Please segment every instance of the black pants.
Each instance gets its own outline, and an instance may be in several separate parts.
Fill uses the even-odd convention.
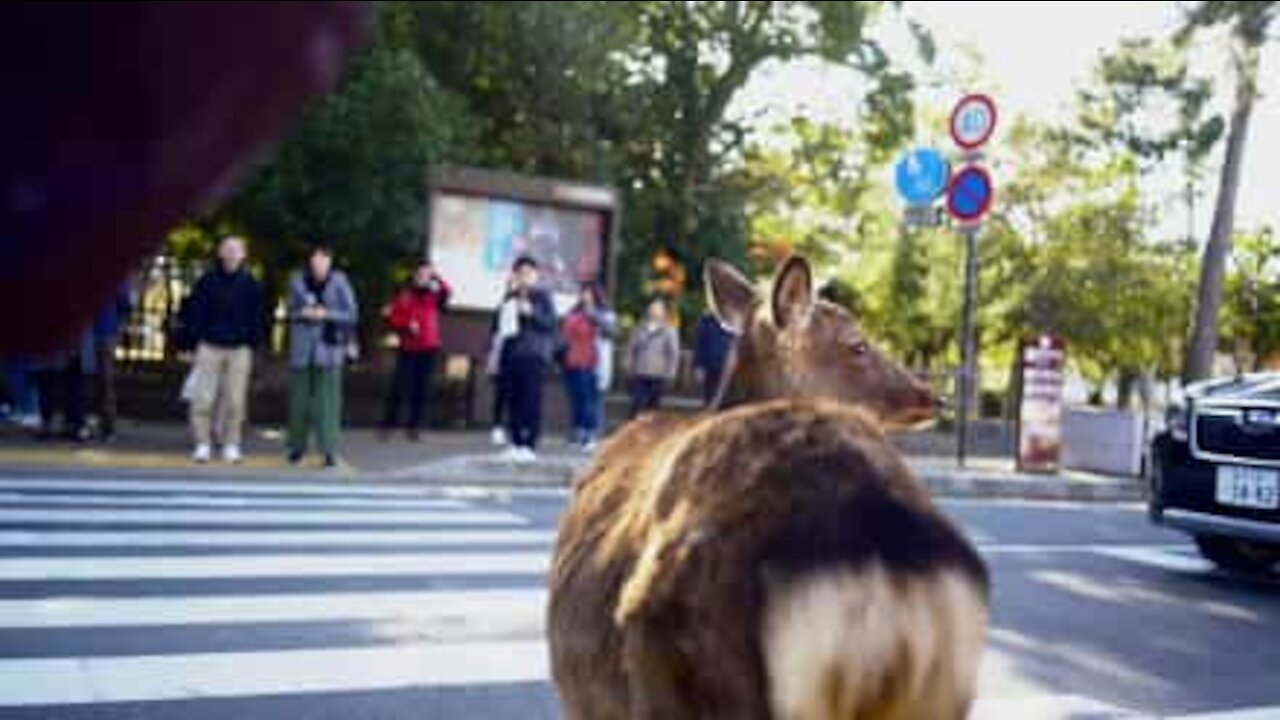
[[[64,431],[69,435],[75,435],[83,429],[85,421],[84,380],[79,353],[73,353],[73,357],[67,361],[65,366],[59,369],[41,370],[36,374],[42,430],[46,432],[52,432],[55,415],[59,409],[57,400],[61,400],[61,408],[64,420]]]
[[[704,406],[709,407],[715,399],[720,387],[723,370],[718,370],[714,371],[706,370],[704,380]]]
[[[658,409],[661,403],[665,382],[662,378],[637,376],[631,379],[631,402],[630,417],[634,418],[643,412]]]
[[[118,404],[115,380],[115,362],[116,340],[104,340],[98,342],[96,346],[96,356],[98,375],[97,395],[98,409],[101,425],[101,432],[105,438],[115,434],[118,415]]]
[[[406,426],[410,431],[420,428],[427,401],[436,362],[436,352],[408,352],[402,351],[397,354],[395,369],[391,388],[386,400],[382,424],[383,428],[393,428],[399,423],[401,406],[408,404]]]
[[[491,379],[492,385],[492,403],[491,410],[493,427],[504,427],[504,420],[509,403],[507,392],[507,383],[504,378],[504,372],[501,368]]]
[[[508,430],[511,444],[517,447],[536,448],[540,436],[542,416],[543,390],[547,362],[538,356],[506,357],[502,371],[508,405]]]

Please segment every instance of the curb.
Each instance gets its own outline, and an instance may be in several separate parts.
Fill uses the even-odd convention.
[[[913,470],[935,497],[957,499],[994,499],[1110,503],[1137,502],[1145,499],[1144,488],[1138,480],[1089,475],[1080,477],[1018,475],[913,465]],[[545,458],[532,464],[516,464],[487,456],[462,456],[386,473],[380,478],[388,480],[483,486],[555,488],[569,488],[576,474],[586,466],[586,461],[569,458]]]

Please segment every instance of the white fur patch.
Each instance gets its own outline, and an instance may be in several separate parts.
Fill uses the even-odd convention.
[[[973,698],[980,655],[984,646],[988,612],[981,594],[968,580],[949,570],[918,579],[893,577],[878,563],[861,570],[824,573],[770,593],[764,620],[764,654],[772,711],[777,720],[914,720],[920,718],[961,720]]]

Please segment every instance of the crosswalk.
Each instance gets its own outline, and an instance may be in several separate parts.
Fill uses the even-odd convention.
[[[556,717],[542,628],[554,511],[537,518],[491,499],[438,488],[331,483],[13,478],[0,480],[0,717],[153,717],[146,708],[349,694],[466,691],[434,712],[381,713],[387,717]],[[1133,718],[1139,715],[1082,696],[1031,694],[981,697],[971,718]],[[1074,552],[1187,570],[1200,567],[1176,547],[987,545],[981,551],[992,557]],[[173,712],[155,717],[254,717],[239,706],[206,712]],[[517,699],[484,709],[484,691],[516,687]],[[274,710],[260,717],[285,716]]]
[[[21,479],[0,481],[0,708],[64,708],[72,706],[544,682],[549,673],[542,635],[546,574],[553,531],[508,510],[422,488],[327,484]],[[48,656],[50,643],[68,645],[67,634],[73,633],[67,655]],[[292,629],[290,642],[271,644],[281,628]]]

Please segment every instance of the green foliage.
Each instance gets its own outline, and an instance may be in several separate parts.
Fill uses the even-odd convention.
[[[1226,279],[1226,299],[1223,322],[1223,347],[1237,356],[1237,366],[1255,370],[1280,353],[1280,239],[1268,228],[1256,233],[1236,235],[1231,270]]]
[[[218,213],[220,220],[259,241],[254,247],[272,286],[281,291],[287,269],[299,266],[308,243],[331,243],[354,279],[364,310],[371,316],[391,289],[393,264],[421,249],[426,211],[423,185],[425,168],[432,163],[465,156],[472,143],[469,114],[459,98],[439,86],[425,68],[411,44],[414,37],[410,8],[402,3],[379,4],[374,41],[354,58],[339,89],[310,108],[294,131]]]
[[[1096,70],[1095,83],[1078,92],[1078,140],[1095,148],[1111,151],[1120,146],[1147,163],[1159,163],[1172,153],[1180,153],[1192,167],[1202,164],[1224,132],[1225,122],[1221,115],[1208,114],[1208,103],[1214,93],[1210,79],[1191,75],[1186,48],[1148,38],[1122,39],[1119,49],[1103,56]]]
[[[636,40],[619,56],[626,73],[616,92],[624,93],[627,136],[618,139],[626,175],[620,179],[629,192],[626,237],[637,260],[663,247],[694,271],[704,255],[702,246],[709,236],[731,257],[745,254],[746,235],[742,232],[740,176],[728,170],[743,156],[749,130],[726,116],[729,105],[757,68],[767,62],[815,56],[857,69],[870,83],[864,106],[868,127],[878,133],[881,146],[899,142],[909,135],[911,123],[910,77],[894,68],[883,51],[866,30],[885,4],[875,2],[650,2],[613,3],[631,20]],[[919,27],[922,47],[928,33]]]

